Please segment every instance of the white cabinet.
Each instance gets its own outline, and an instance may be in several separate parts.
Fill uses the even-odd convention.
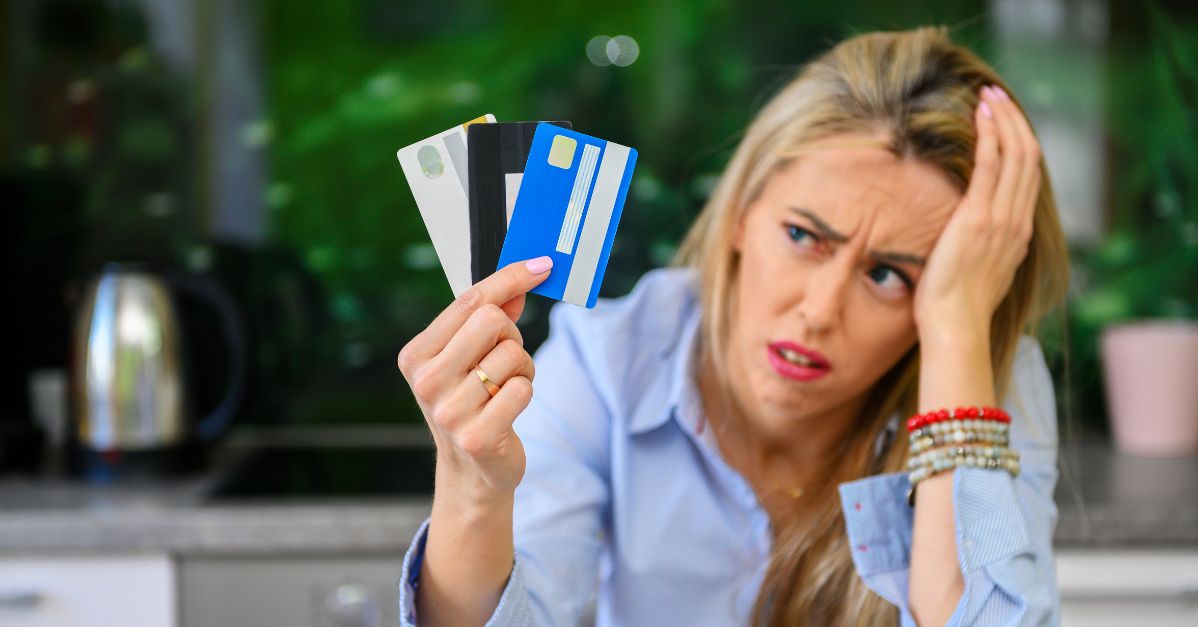
[[[395,625],[397,620],[396,596],[402,554],[347,558],[187,558],[177,566],[167,554],[131,556],[0,557],[0,625],[7,627],[200,627],[236,625],[324,627],[334,625]],[[1198,625],[1198,549],[1100,550],[1057,549],[1055,553],[1062,604],[1062,625],[1093,627],[1140,624],[1164,627]]]
[[[1095,627],[1138,625],[1151,625],[1155,627],[1191,627],[1198,624],[1198,549],[1130,550],[1056,550],[1057,571],[1062,603],[1062,624]]]
[[[181,627],[223,627],[244,625],[258,627],[390,627],[398,624],[398,590],[403,554],[352,557],[219,557],[185,558],[180,560]]]
[[[109,557],[105,556],[36,557],[26,558],[0,557],[0,625],[7,627],[176,627],[175,577],[171,559],[166,555]]]

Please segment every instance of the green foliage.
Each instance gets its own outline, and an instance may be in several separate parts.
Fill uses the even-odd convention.
[[[1150,5],[1147,45],[1114,49],[1111,61],[1109,103],[1112,118],[1110,128],[1117,152],[1117,184],[1113,186],[1114,211],[1110,235],[1096,249],[1081,251],[1080,260],[1087,267],[1093,287],[1077,301],[1076,316],[1081,324],[1095,328],[1125,320],[1141,318],[1198,318],[1198,54],[1193,43],[1198,40],[1198,30],[1172,22],[1154,5]]]
[[[1098,246],[1075,250],[1075,289],[1070,299],[1068,348],[1071,366],[1066,388],[1074,413],[1095,427],[1101,427],[1107,409],[1100,346],[1101,332],[1107,326],[1142,319],[1198,319],[1198,140],[1198,58],[1194,46],[1198,33],[1192,21],[1168,19],[1155,4],[1130,16],[1112,39],[1107,70],[1106,125],[1111,138],[1113,166],[1107,188],[1112,208],[1110,233]]]

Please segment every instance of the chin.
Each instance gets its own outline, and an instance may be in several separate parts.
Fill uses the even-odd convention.
[[[823,394],[812,396],[811,390],[799,388],[795,383],[779,377],[775,373],[769,372],[773,379],[755,391],[759,406],[768,412],[789,415],[810,413],[816,398],[822,398]]]

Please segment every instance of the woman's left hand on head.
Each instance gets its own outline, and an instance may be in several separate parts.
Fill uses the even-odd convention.
[[[991,317],[1010,287],[1016,270],[1026,256],[1033,228],[1033,219],[1041,184],[1041,150],[1027,119],[1013,101],[998,87],[986,87],[981,90],[975,121],[978,131],[974,170],[968,187],[932,251],[917,288],[914,300],[914,314],[921,333],[972,333],[988,339]]]

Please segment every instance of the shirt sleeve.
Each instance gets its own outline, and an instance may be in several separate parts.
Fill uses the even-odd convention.
[[[1006,471],[968,467],[955,469],[952,490],[958,556],[965,583],[964,593],[947,625],[1059,625],[1059,596],[1052,550],[1052,537],[1058,514],[1052,497],[1057,478],[1057,424],[1052,382],[1039,345],[1032,337],[1022,337],[1014,367],[1013,385],[1003,405],[1012,418],[1011,445],[1021,456],[1021,474],[1013,479]],[[839,491],[854,563],[858,574],[872,590],[899,608],[902,626],[915,626],[908,604],[909,562],[914,513],[905,499],[909,485],[906,473],[889,473],[840,484]]]
[[[406,553],[402,564],[399,597],[400,623],[401,627],[414,627],[418,624],[415,609],[415,595],[418,585],[430,518],[426,518],[415,535]],[[521,604],[514,601],[524,595],[523,574],[518,562],[514,561],[513,568],[495,611],[488,621],[486,626],[503,625],[532,625],[527,614],[527,604]]]
[[[514,496],[513,533],[515,552],[512,571],[487,627],[533,627],[577,624],[597,590],[600,560],[610,499],[609,460],[610,416],[596,387],[583,333],[573,305],[558,305],[550,311],[551,334],[533,358],[536,366],[533,397],[528,407],[517,418],[513,426],[526,451],[526,470]],[[429,523],[426,519],[406,552],[401,573],[399,606],[401,626],[418,625],[414,601]]]

